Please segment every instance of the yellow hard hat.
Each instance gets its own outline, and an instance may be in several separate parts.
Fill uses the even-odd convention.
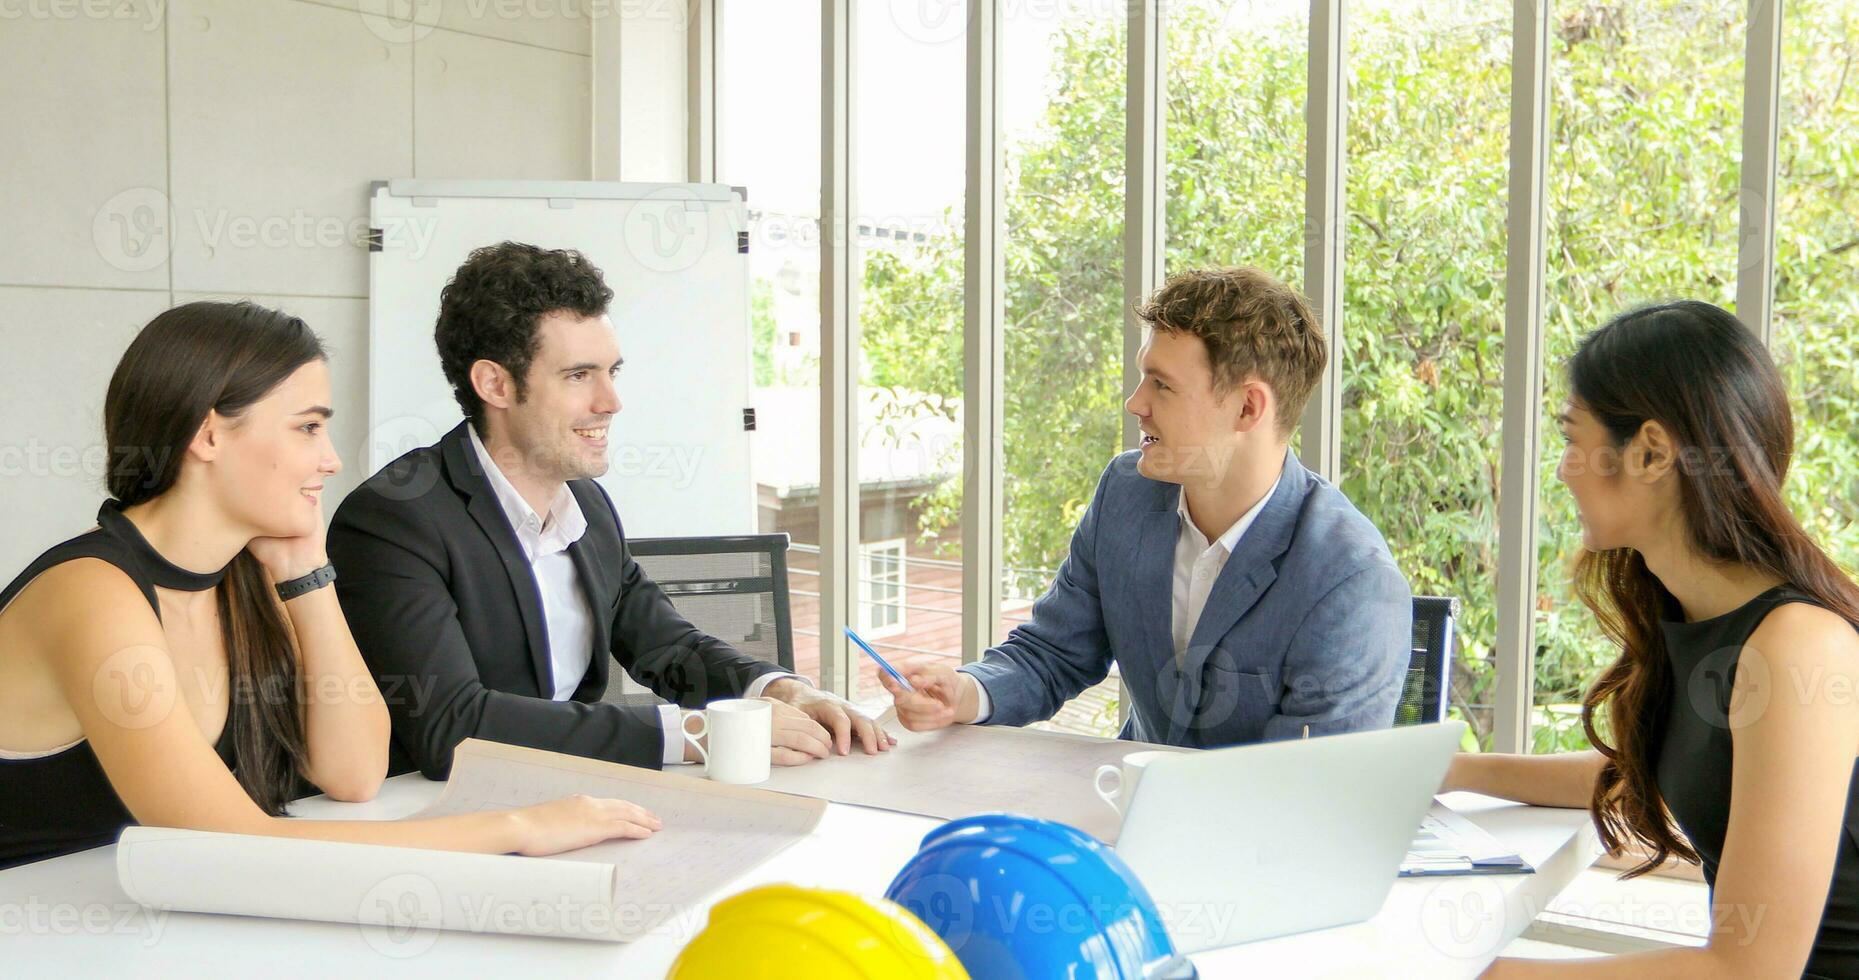
[[[969,974],[941,938],[901,906],[882,898],[870,898],[846,892],[779,884],[757,887],[722,900],[711,909],[707,926],[678,954],[667,980],[768,980],[801,976],[813,980],[860,980],[877,977],[905,980],[969,980]]]

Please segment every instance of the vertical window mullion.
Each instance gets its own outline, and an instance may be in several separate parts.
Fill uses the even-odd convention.
[[[970,0],[967,31],[965,236],[964,411],[963,575],[962,660],[971,663],[996,642],[1001,614],[1002,582],[1005,278],[1004,245],[1004,162],[1002,156],[1001,85],[1002,12],[999,0]]]
[[[1306,169],[1305,262],[1303,289],[1319,320],[1329,354],[1325,370],[1306,407],[1300,427],[1300,456],[1305,466],[1333,484],[1341,480],[1344,241],[1345,202],[1347,17],[1344,0],[1311,0],[1309,24]]]
[[[1507,239],[1501,468],[1500,472],[1496,663],[1497,681],[1492,746],[1495,752],[1527,752],[1534,671],[1534,638],[1539,510],[1539,419],[1543,387],[1544,227],[1549,98],[1548,79],[1551,4],[1545,0],[1514,0]]]
[[[1134,310],[1163,282],[1166,240],[1164,192],[1164,169],[1166,162],[1166,26],[1161,5],[1167,0],[1129,0],[1125,168],[1123,391],[1130,392],[1141,380],[1139,353],[1143,327]],[[1122,443],[1125,450],[1139,446],[1139,430],[1134,415],[1123,414]],[[1129,696],[1127,684],[1119,682],[1119,725],[1127,720]]]
[[[820,549],[820,613],[821,687],[845,697],[853,696],[853,672],[843,628],[854,619],[859,571],[859,486],[857,470],[856,404],[858,336],[854,164],[856,0],[822,0],[822,23],[820,381],[821,400]]]
[[[1773,294],[1776,255],[1775,244],[1777,171],[1778,164],[1783,0],[1751,0],[1747,28],[1739,205],[1739,249],[1737,275],[1737,315],[1769,345],[1773,341]]]

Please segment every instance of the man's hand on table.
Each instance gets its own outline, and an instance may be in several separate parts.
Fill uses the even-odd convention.
[[[767,685],[761,697],[772,702],[774,711],[771,761],[777,765],[799,765],[834,752],[840,755],[848,755],[855,740],[867,755],[885,752],[897,741],[872,719],[841,698],[791,678],[783,678]]]

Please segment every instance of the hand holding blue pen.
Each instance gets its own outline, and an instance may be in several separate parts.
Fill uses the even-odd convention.
[[[844,634],[871,658],[879,667],[896,681],[906,692],[915,693],[915,689],[904,676],[875,651],[871,646],[850,627],[844,627]]]
[[[871,658],[883,672],[879,679],[894,697],[893,704],[898,722],[910,731],[929,731],[955,724],[974,723],[981,715],[982,693],[978,682],[969,674],[957,671],[946,663],[919,663],[911,668],[915,681],[906,678],[851,629],[847,627],[844,634]]]

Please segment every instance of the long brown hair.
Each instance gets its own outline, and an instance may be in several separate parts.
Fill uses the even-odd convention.
[[[1695,551],[1713,561],[1739,564],[1770,573],[1848,620],[1859,624],[1859,589],[1811,539],[1784,503],[1783,486],[1793,451],[1793,423],[1784,385],[1762,343],[1733,315],[1706,302],[1684,301],[1641,308],[1618,316],[1583,341],[1566,368],[1573,401],[1605,425],[1616,448],[1624,447],[1649,419],[1663,425],[1677,446],[1680,507]],[[1673,855],[1697,863],[1697,853],[1675,830],[1655,780],[1655,740],[1673,704],[1675,683],[1659,620],[1683,618],[1676,601],[1634,549],[1583,553],[1575,568],[1576,591],[1621,652],[1583,697],[1582,723],[1592,744],[1606,757],[1590,805],[1602,843],[1612,852],[1635,840],[1650,850],[1649,858],[1626,873],[1629,878],[1648,872]],[[1601,738],[1595,721],[1604,712],[1611,741]]]
[[[319,338],[297,317],[248,303],[194,302],[162,312],[140,331],[115,369],[105,399],[104,416],[109,465],[107,491],[126,508],[168,493],[178,478],[187,447],[211,411],[235,419],[306,363],[327,358]],[[229,565],[216,599],[229,671],[230,714],[237,779],[264,812],[279,816],[296,793],[299,773],[307,757],[301,679],[292,633],[264,569],[248,550],[242,549]]]

